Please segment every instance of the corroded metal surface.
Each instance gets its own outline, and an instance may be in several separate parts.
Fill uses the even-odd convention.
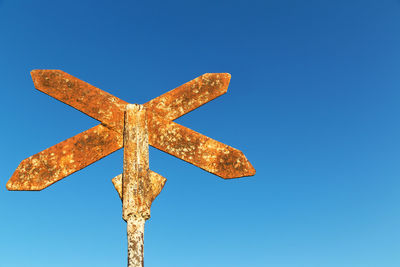
[[[146,219],[150,218],[150,210],[151,202],[149,202],[151,191],[151,184],[149,174],[149,163],[148,140],[148,135],[146,119],[146,109],[141,105],[128,104],[126,107],[125,117],[124,140],[124,153],[123,170],[122,183],[123,219],[127,221],[128,217],[132,215]]]
[[[60,70],[33,70],[31,73],[35,88],[55,98],[60,101],[69,105],[77,109],[95,119],[100,121],[104,124],[122,133],[125,107],[128,103],[108,93],[73,76]]]
[[[127,223],[128,248],[128,267],[144,267],[144,259],[143,255],[144,247],[144,231],[145,219],[137,216],[131,215],[128,220]]]
[[[171,121],[165,120],[158,116],[153,114],[148,114],[149,143],[153,146],[159,149],[179,158],[205,170],[226,179],[254,175],[256,171],[243,154],[242,152],[238,150],[192,130]]]
[[[166,178],[165,178],[159,174],[150,170],[149,175],[150,175],[151,189],[151,193],[149,196],[151,204],[154,200],[160,193],[166,182]],[[112,179],[112,182],[117,192],[122,201],[122,174],[120,174]]]
[[[119,149],[122,145],[122,139],[120,135],[113,131],[102,125],[99,125],[92,128],[40,152],[22,161],[8,182],[6,186],[8,190],[41,190],[69,175],[77,171]]]
[[[126,102],[60,70],[35,70],[31,72],[36,89],[41,91],[73,107],[102,122],[106,127],[99,125],[28,158],[23,160],[7,184],[8,190],[40,190],[111,153],[123,147],[123,119]],[[255,173],[254,169],[244,156],[242,152],[170,121],[196,108],[226,92],[230,79],[230,75],[226,73],[215,73],[213,74],[205,74],[154,99],[143,105],[148,111],[150,145],[182,159],[208,171],[224,178],[233,178],[251,175]],[[59,151],[69,151],[64,155]],[[73,161],[67,162],[70,157],[73,157]]]
[[[207,73],[174,89],[144,104],[148,110],[150,110],[154,113],[168,120],[173,120],[193,110],[227,92],[228,86],[230,81],[231,75],[227,73]]]

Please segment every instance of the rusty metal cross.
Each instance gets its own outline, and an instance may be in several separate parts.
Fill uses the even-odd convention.
[[[144,223],[150,216],[150,207],[152,202],[161,191],[165,183],[165,178],[149,169],[148,144],[221,177],[227,179],[255,175],[255,169],[240,151],[178,124],[174,120],[219,96],[226,93],[230,80],[230,73],[211,73],[205,74],[170,91],[142,105],[130,104],[112,95],[60,70],[33,70],[31,73],[35,87],[39,90],[79,110],[102,123],[94,127],[38,153],[22,161],[6,185],[8,190],[41,190],[119,149],[124,147],[123,173],[112,180],[122,200],[123,206],[123,219],[128,223],[128,266],[143,266],[143,243]]]

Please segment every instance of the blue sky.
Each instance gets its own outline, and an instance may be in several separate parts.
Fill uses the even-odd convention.
[[[232,77],[228,93],[177,120],[181,124],[243,151],[258,172],[254,177],[232,180],[224,180],[155,149],[150,148],[150,168],[168,179],[163,191],[152,205],[152,218],[145,224],[145,266],[184,267],[212,266],[297,267],[396,267],[400,265],[400,178],[400,75],[400,2],[395,0],[305,1],[284,0],[276,1],[100,1],[0,0],[0,111],[2,115],[0,147],[0,267],[95,266],[126,266],[126,225],[121,216],[121,203],[110,180],[122,171],[122,150],[117,152],[40,192],[10,192],[4,187],[21,160],[97,124],[95,120],[34,89],[29,72],[33,69],[61,69],[131,103],[143,103],[204,73],[213,72],[230,72]]]

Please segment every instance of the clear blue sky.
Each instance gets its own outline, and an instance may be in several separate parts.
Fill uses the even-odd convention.
[[[145,241],[145,266],[182,267],[225,266],[230,267],[400,267],[400,74],[400,0],[300,1],[289,0],[261,1],[100,1],[0,0],[0,110],[1,116],[0,167],[0,267],[126,266],[126,225],[121,216],[121,203],[110,180],[122,171],[122,154],[121,150],[40,192],[8,192],[4,186],[21,160],[97,124],[95,120],[34,89],[29,72],[33,69],[61,69],[131,103],[143,103],[204,73],[211,72],[230,72],[232,77],[228,93],[177,120],[181,124],[243,151],[258,172],[254,177],[234,180],[224,180],[153,148],[150,152],[150,168],[169,179],[163,191],[153,204],[152,217],[146,224]]]

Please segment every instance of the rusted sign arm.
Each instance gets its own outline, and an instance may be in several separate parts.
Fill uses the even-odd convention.
[[[218,176],[225,179],[235,178],[254,175],[256,171],[241,151],[201,134],[188,128],[171,121],[165,120],[159,116],[152,114],[148,114],[149,139],[149,143],[154,147],[168,153]]]
[[[226,93],[228,88],[231,77],[230,73],[206,73],[152,100],[144,104],[147,109],[167,120],[174,120],[218,97]]]
[[[34,70],[30,72],[36,89],[51,96],[60,101],[78,110],[99,121],[122,134],[124,123],[123,125],[125,107],[128,103],[102,90],[60,70]]]
[[[32,191],[41,190],[69,175],[97,161],[122,147],[122,136],[100,124],[73,137],[61,142],[26,159],[21,162],[6,185],[8,190],[30,190]]]

